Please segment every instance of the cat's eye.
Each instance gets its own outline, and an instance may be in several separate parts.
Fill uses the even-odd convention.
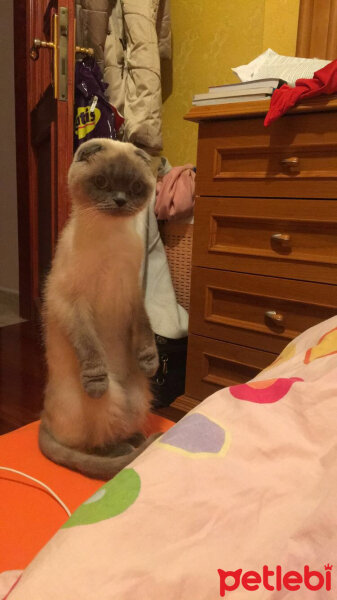
[[[135,195],[139,195],[143,193],[144,191],[144,186],[142,182],[137,180],[136,180],[132,182],[131,187],[131,192]]]
[[[100,189],[104,189],[107,187],[108,183],[108,182],[107,178],[103,175],[97,175],[95,178],[95,183],[96,187]]]

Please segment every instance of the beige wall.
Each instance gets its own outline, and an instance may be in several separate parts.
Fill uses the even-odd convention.
[[[0,83],[0,187],[1,191],[0,202],[0,288],[6,288],[18,291],[18,253],[17,230],[16,164],[15,153],[15,116],[14,75],[13,23],[13,0],[1,0],[0,39],[1,72]]]
[[[265,0],[264,26],[263,37],[262,51],[271,48],[280,54],[291,56],[295,56],[296,50],[297,31],[300,0]]]
[[[198,0],[194,2],[190,0],[171,0],[171,9],[173,48],[172,72],[170,65],[164,63],[162,74],[163,100],[163,125],[164,153],[173,165],[179,165],[189,162],[196,163],[197,125],[183,120],[183,116],[189,111],[194,93],[206,93],[209,86],[239,81],[230,68],[249,62],[269,47],[281,54],[295,55],[299,0]]]

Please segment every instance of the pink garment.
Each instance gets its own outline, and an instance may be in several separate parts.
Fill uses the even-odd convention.
[[[166,220],[192,216],[193,215],[195,186],[195,173],[191,164],[178,167],[173,167],[162,179],[157,181],[155,212],[158,220]]]

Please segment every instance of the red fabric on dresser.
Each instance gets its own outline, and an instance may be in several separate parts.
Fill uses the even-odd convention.
[[[337,93],[337,60],[335,60],[316,72],[312,79],[298,79],[294,87],[285,84],[280,88],[275,90],[272,96],[269,110],[265,118],[264,125],[268,126],[291,108],[301,100],[317,96]]]

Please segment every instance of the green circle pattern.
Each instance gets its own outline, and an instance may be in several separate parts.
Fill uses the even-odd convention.
[[[141,481],[137,472],[133,469],[124,469],[102,487],[90,498],[79,507],[61,528],[68,528],[80,525],[87,525],[96,523],[116,516],[127,510],[136,500],[139,494],[141,487]]]

